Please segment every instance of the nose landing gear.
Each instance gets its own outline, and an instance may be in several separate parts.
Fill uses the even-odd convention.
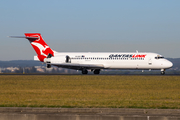
[[[161,69],[161,75],[164,75],[165,73],[165,69]]]
[[[163,71],[162,70],[161,75],[164,75],[165,73],[165,71]]]

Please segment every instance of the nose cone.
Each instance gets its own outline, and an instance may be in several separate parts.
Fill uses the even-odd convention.
[[[167,68],[171,68],[173,65],[173,63],[167,60],[165,64],[165,65]]]

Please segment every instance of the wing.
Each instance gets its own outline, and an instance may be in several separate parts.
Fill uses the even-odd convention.
[[[104,65],[102,64],[84,64],[70,63],[60,63],[62,64],[56,63],[49,63],[49,64],[59,67],[73,69],[77,70],[81,70],[82,68],[91,69],[103,69],[104,67]]]

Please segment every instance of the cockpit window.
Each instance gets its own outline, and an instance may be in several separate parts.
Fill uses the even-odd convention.
[[[156,58],[155,56],[155,59],[163,59],[164,57],[159,55],[158,54]]]

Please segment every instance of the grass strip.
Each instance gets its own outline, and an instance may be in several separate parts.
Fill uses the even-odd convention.
[[[180,109],[180,76],[112,76],[114,75],[107,76],[99,75],[101,76],[75,75],[54,75],[50,76],[42,75],[36,75],[32,76],[28,75],[0,75],[0,106],[3,107],[51,107],[74,108],[165,108]]]

